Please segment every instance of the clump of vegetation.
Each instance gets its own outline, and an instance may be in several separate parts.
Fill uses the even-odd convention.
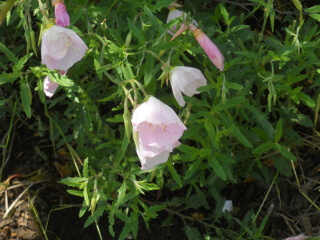
[[[162,226],[169,226],[176,217],[181,218],[186,236],[191,239],[270,239],[270,220],[274,207],[281,208],[281,181],[291,181],[313,209],[319,210],[319,199],[309,197],[309,192],[301,190],[306,175],[315,182],[319,182],[313,173],[302,172],[305,159],[314,158],[314,170],[319,166],[319,149],[320,69],[320,50],[319,37],[320,5],[306,1],[295,0],[285,2],[270,0],[200,1],[185,1],[180,5],[170,0],[140,0],[108,1],[71,0],[48,2],[30,0],[22,1],[9,0],[0,4],[0,70],[0,118],[4,123],[0,132],[3,137],[1,177],[6,164],[12,126],[15,120],[38,129],[40,136],[51,141],[53,153],[64,147],[72,157],[74,169],[59,182],[69,186],[68,193],[84,199],[78,216],[87,218],[84,227],[95,224],[99,232],[99,219],[107,214],[110,234],[117,239],[136,238],[142,221],[147,227],[157,217]],[[251,182],[260,186],[258,205],[250,208],[240,192],[246,190]],[[232,200],[234,207],[224,209],[225,200]],[[115,230],[115,223],[124,222],[120,232]],[[267,202],[273,195],[278,196],[278,202]],[[302,233],[296,230],[286,236]],[[160,211],[168,216],[159,218]],[[152,107],[144,105],[152,101]]]

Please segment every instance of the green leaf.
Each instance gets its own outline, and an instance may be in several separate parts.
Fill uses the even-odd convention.
[[[186,170],[185,179],[186,179],[190,178],[198,169],[201,163],[202,163],[202,159],[199,159],[197,160],[191,164],[187,171]]]
[[[214,113],[225,110],[231,108],[232,108],[240,104],[246,100],[247,99],[243,96],[238,96],[240,97],[234,97],[230,99],[227,100],[226,103],[220,103],[216,105],[212,108],[212,112]]]
[[[84,160],[83,169],[83,176],[86,178],[88,178],[88,157]]]
[[[73,80],[70,79],[66,76],[64,76],[60,74],[57,72],[48,72],[48,75],[50,79],[50,81],[55,82],[64,87],[72,87],[74,84]]]
[[[87,181],[88,179],[84,177],[70,177],[63,179],[59,181],[59,182],[71,187],[79,187],[84,184],[83,183]]]
[[[282,119],[279,119],[277,124],[275,133],[274,140],[275,142],[279,142],[279,140],[280,140],[282,136],[283,126]]]
[[[128,19],[128,24],[129,28],[132,32],[135,37],[137,37],[137,39],[138,39],[140,43],[144,43],[145,41],[144,37],[140,31],[130,19],[128,17],[127,21]]]
[[[224,170],[221,165],[220,165],[218,160],[213,156],[209,156],[208,158],[208,162],[210,166],[214,171],[217,175],[218,176],[223,180],[226,181],[227,179],[227,177],[224,171]]]
[[[29,119],[30,117],[31,119],[31,101],[32,97],[31,92],[29,86],[29,85],[25,79],[21,79],[20,84],[20,89],[21,99],[24,111]]]
[[[309,13],[320,13],[320,5],[316,5],[314,6],[303,10],[306,12]]]
[[[231,159],[233,158],[227,156],[224,154],[219,153],[215,153],[215,158],[220,161],[227,163],[235,163],[234,159]]]
[[[245,88],[241,85],[237,83],[231,82],[226,82],[226,86],[231,89],[240,90],[244,89]]]
[[[255,148],[252,152],[254,154],[255,154],[259,155],[268,151],[272,149],[276,149],[276,147],[274,143],[272,142],[267,142],[265,143],[264,143]]]
[[[184,229],[187,237],[188,239],[189,240],[202,240],[203,238],[201,234],[200,233],[197,228],[191,227],[186,225]]]
[[[83,196],[83,191],[75,190],[68,189],[67,191],[68,193],[76,196],[83,197],[84,195]]]
[[[17,64],[19,60],[18,61],[18,57],[17,59],[12,51],[11,51],[4,45],[0,42],[0,52],[2,52],[7,56],[9,60],[13,62],[15,64]]]
[[[9,83],[13,82],[20,77],[21,77],[21,73],[3,73],[1,74],[0,75],[0,85],[7,83]]]
[[[148,183],[143,181],[139,181],[138,183],[141,188],[147,190],[147,191],[158,190],[159,188],[160,187],[153,183]]]
[[[152,25],[156,30],[157,28],[157,31],[163,33],[164,31],[164,29],[161,24],[160,26],[159,20],[160,19],[156,18],[149,8],[148,8],[146,4],[144,7],[144,11],[147,15]]]
[[[291,153],[288,149],[288,148],[282,145],[280,145],[280,151],[281,155],[285,157],[290,160],[297,161],[297,160],[296,156]]]
[[[125,181],[124,181],[121,186],[118,190],[118,198],[116,203],[115,206],[117,209],[122,203],[123,205],[124,201],[126,194],[127,186]]]
[[[172,164],[168,163],[170,164],[167,164],[167,166],[171,175],[176,183],[177,183],[177,184],[180,188],[182,185],[181,179],[179,175],[175,169]]]
[[[26,55],[19,60],[13,67],[14,72],[20,72],[24,66],[25,64],[32,55],[33,54],[28,54]]]

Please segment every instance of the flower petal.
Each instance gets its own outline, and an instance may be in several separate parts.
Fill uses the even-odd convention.
[[[52,70],[61,70],[66,71],[77,62],[81,60],[85,53],[88,48],[81,38],[73,31],[69,29],[54,25],[45,31],[42,37],[41,50],[42,59],[42,63],[47,65],[48,68]]]
[[[155,125],[160,124],[168,125],[171,124],[176,123],[182,128],[185,130],[186,128],[185,126],[175,112],[167,105],[163,103],[159,100],[152,96],[151,96],[148,101],[145,102],[140,105],[134,112],[131,120],[135,131],[138,125],[143,122],[147,122]]]
[[[49,76],[47,76],[44,81],[44,92],[46,96],[50,98],[52,97],[59,86],[59,84],[54,82],[51,82]]]
[[[185,94],[190,97],[194,95],[199,93],[196,89],[202,86],[203,86],[207,85],[207,81],[200,70],[190,67],[178,66],[180,67],[174,67],[171,71],[171,75],[170,82],[172,87],[173,93],[179,105],[182,107],[186,104],[182,96],[181,91]]]
[[[156,147],[161,148],[167,145],[171,145],[178,141],[179,139],[182,135],[185,129],[186,128],[181,126],[177,123],[175,123],[167,125],[154,125],[150,123],[146,122],[142,122],[136,129],[136,131],[139,131],[139,137],[143,143],[143,144]]]
[[[224,57],[221,52],[215,44],[199,29],[197,29],[193,31],[194,36],[200,45],[206,53],[214,65],[222,71],[223,71],[224,67]]]

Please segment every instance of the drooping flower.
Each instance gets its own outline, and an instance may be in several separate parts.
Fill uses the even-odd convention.
[[[133,130],[137,137],[136,144],[136,150],[142,166],[143,171],[152,169],[159,164],[166,162],[169,156],[170,152],[172,152],[174,148],[180,145],[179,140],[185,130],[187,129],[175,112],[170,107],[154,97],[151,96],[148,101],[140,105],[133,113],[132,120]]]
[[[46,96],[50,98],[52,97],[59,86],[59,84],[55,82],[52,82],[49,76],[47,76],[44,81],[44,92]],[[66,75],[66,71],[59,71],[59,74],[64,75]]]
[[[207,81],[200,70],[192,67],[178,66],[179,67],[174,67],[171,71],[170,81],[173,93],[179,105],[182,107],[186,104],[183,98],[182,93],[183,93],[190,97],[196,94],[201,93],[196,90],[196,89],[202,86],[203,86],[207,85]]]
[[[223,71],[224,67],[224,57],[218,47],[199,29],[193,26],[192,29],[190,26],[190,28],[192,31],[194,36],[198,42],[210,59],[214,65],[222,71]]]
[[[66,10],[66,6],[61,2],[59,2],[55,4],[55,20],[57,25],[63,27],[69,26],[70,24],[70,19],[69,15]]]
[[[73,31],[69,29],[59,26],[53,25],[44,32],[42,36],[41,50],[42,62],[44,64],[51,70],[59,70],[66,71],[77,62],[81,60],[85,54],[88,48],[81,38]]]
[[[187,23],[187,14],[181,11],[174,8],[171,8],[169,14],[168,13],[167,23],[168,23],[173,20],[181,17],[183,21],[183,23],[181,23],[179,28],[177,31],[177,25],[175,25],[170,29],[168,31],[169,35],[170,34],[174,36],[171,38],[171,41],[178,36],[188,29],[188,25],[191,24],[197,27],[198,25],[198,23],[194,20],[191,21],[191,23]]]

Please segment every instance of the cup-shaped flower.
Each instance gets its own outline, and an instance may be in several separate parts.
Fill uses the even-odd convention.
[[[81,38],[73,31],[69,29],[59,26],[53,25],[44,32],[42,36],[41,50],[42,62],[44,64],[51,70],[59,70],[66,71],[77,62],[81,60],[85,54],[88,48]]]
[[[182,94],[183,93],[190,97],[196,94],[201,93],[196,90],[196,89],[202,86],[203,86],[207,85],[207,81],[200,70],[192,67],[179,66],[177,67],[173,67],[171,71],[170,80],[171,85],[174,96],[181,107],[183,107],[185,104]]]
[[[70,19],[69,15],[66,10],[66,5],[65,7],[64,3],[58,2],[60,3],[55,4],[55,20],[57,25],[63,27],[69,26],[70,24]]]
[[[170,107],[154,97],[151,96],[148,101],[140,105],[133,113],[132,120],[133,130],[137,137],[136,142],[136,150],[142,166],[143,171],[152,169],[159,164],[166,162],[169,156],[170,152],[172,152],[174,148],[180,145],[178,141],[182,134],[187,129],[175,112]]]
[[[183,21],[183,23],[181,23],[180,27],[177,31],[177,25],[175,25],[170,29],[168,31],[169,34],[173,35],[173,37],[171,40],[178,36],[188,29],[187,25],[189,25],[187,22],[187,14],[179,10],[172,8],[171,7],[169,14],[168,13],[167,23],[168,23],[173,20],[181,17]],[[192,25],[197,27],[198,25],[198,23],[194,20],[192,20],[191,23]]]
[[[198,42],[210,59],[214,65],[222,71],[223,71],[224,67],[224,57],[221,52],[218,48],[200,29],[194,28],[193,33],[194,36]]]
[[[44,81],[44,92],[46,96],[50,98],[52,97],[59,86],[59,84],[55,82],[52,82],[49,76],[47,76]],[[64,75],[66,75],[66,71],[59,71],[59,74]]]

